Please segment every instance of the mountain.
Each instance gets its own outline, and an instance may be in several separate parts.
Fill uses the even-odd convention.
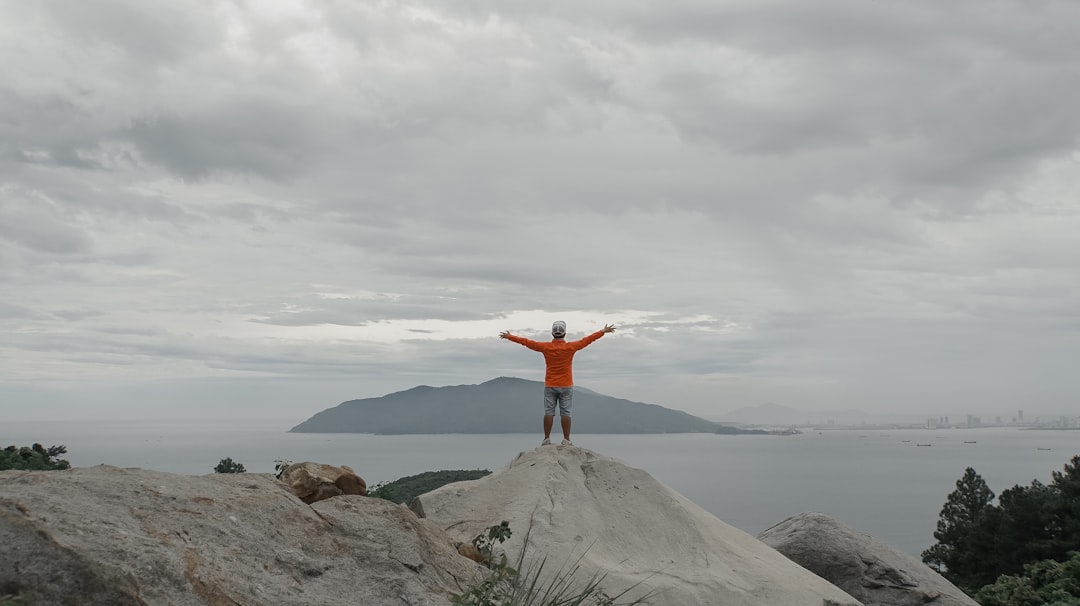
[[[500,377],[480,384],[437,387],[421,386],[379,397],[347,401],[317,413],[289,431],[300,433],[444,434],[449,433],[540,433],[543,410],[543,383],[512,377]],[[683,412],[656,405],[610,397],[582,387],[575,387],[573,403],[573,428],[576,433],[616,433],[620,434],[714,432],[719,424]],[[557,419],[552,435],[559,435]]]

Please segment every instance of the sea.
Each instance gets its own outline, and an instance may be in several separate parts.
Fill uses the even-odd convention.
[[[975,468],[995,493],[1036,480],[1045,483],[1080,451],[1080,430],[977,429],[807,430],[797,435],[644,434],[640,435],[574,434],[575,444],[643,470],[725,522],[754,535],[800,512],[821,512],[916,557],[935,542],[933,535],[942,505],[967,467]],[[424,435],[319,434],[289,433],[290,423],[275,421],[198,422],[188,421],[137,421],[19,422],[0,424],[0,445],[66,445],[68,459],[75,468],[104,464],[194,475],[209,474],[224,457],[244,465],[249,473],[273,473],[277,461],[311,461],[350,466],[371,486],[422,472],[449,469],[502,469],[521,452],[539,447],[540,434]]]

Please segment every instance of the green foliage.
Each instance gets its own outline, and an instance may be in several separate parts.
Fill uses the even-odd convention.
[[[53,446],[46,448],[39,443],[35,443],[30,447],[17,447],[13,445],[7,447],[0,451],[0,470],[10,469],[21,470],[61,470],[70,468],[70,464],[67,460],[55,458],[67,452],[66,446]]]
[[[934,536],[939,542],[922,553],[923,561],[962,588],[976,588],[993,581],[984,571],[985,566],[983,561],[988,543],[992,543],[993,537],[985,535],[981,530],[989,513],[994,495],[981,476],[968,466],[961,479],[956,482],[956,489],[948,495],[941,512]]]
[[[497,526],[493,526],[489,527],[486,533],[482,533],[473,538],[472,543],[481,554],[485,563],[491,567],[493,552],[495,546],[504,542],[512,536],[512,532],[509,527],[509,522],[504,520]],[[505,566],[505,555],[502,555],[502,562]]]
[[[225,458],[220,461],[214,469],[215,473],[245,473],[246,470],[243,464],[235,462],[230,458]]]
[[[1080,552],[1072,552],[1068,560],[1061,562],[1050,560],[1044,560],[1025,565],[1023,575],[1001,575],[994,584],[983,587],[974,597],[983,606],[1080,606]]]
[[[1030,599],[1035,603],[1073,604],[1068,594],[1059,594],[1049,603],[1039,588],[1052,583],[1040,580],[1071,561],[1070,552],[1080,547],[1080,455],[1073,457],[1061,472],[1054,472],[1052,484],[1044,485],[1036,479],[1027,486],[1017,485],[1002,492],[996,505],[992,504],[994,495],[975,471],[969,467],[944,505],[934,536],[939,542],[923,553],[923,560],[969,594],[974,595],[985,587],[991,600],[1004,595],[1010,599],[998,603],[1022,606]],[[1066,591],[1055,585],[1055,591]],[[1065,567],[1066,572],[1076,569]]]
[[[380,482],[367,489],[367,496],[392,501],[398,503],[404,502],[396,498],[396,491],[392,482]]]
[[[15,594],[0,595],[0,606],[33,606],[33,602],[31,596],[28,594],[23,592],[19,592]]]
[[[507,521],[503,521],[500,525],[489,527],[487,531],[474,538],[472,544],[488,556],[490,571],[480,582],[467,589],[464,593],[453,596],[452,601],[455,606],[635,606],[648,604],[645,598],[626,601],[621,600],[633,587],[613,597],[604,592],[601,586],[603,575],[595,576],[582,583],[577,581],[580,559],[571,566],[559,569],[549,580],[543,580],[543,570],[546,564],[546,557],[538,565],[524,573],[520,572],[525,556],[524,549],[519,556],[515,568],[509,565],[504,554],[497,562],[491,562],[490,556],[495,545],[505,542],[512,534]]]
[[[1060,493],[1053,509],[1053,515],[1059,527],[1061,541],[1068,550],[1080,548],[1080,454],[1073,457],[1063,468],[1063,472],[1052,472],[1052,486]]]
[[[368,496],[381,498],[395,502],[407,504],[418,496],[450,483],[468,480],[474,480],[490,474],[490,470],[443,470],[423,473],[398,479],[393,482],[381,482],[371,487],[368,491]]]

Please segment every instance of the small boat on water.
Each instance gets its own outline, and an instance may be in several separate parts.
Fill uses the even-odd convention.
[[[928,447],[933,445],[928,443],[925,444],[921,443],[917,443],[916,446],[923,447]]]
[[[971,444],[978,443],[975,441],[965,441],[963,443],[967,444]]]
[[[1049,448],[1038,447],[1037,450],[1042,451],[1049,451],[1053,449]]]
[[[910,440],[902,440],[903,443],[909,443],[912,441]]]

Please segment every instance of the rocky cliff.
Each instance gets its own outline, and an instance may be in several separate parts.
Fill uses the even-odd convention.
[[[374,606],[449,606],[452,594],[477,581],[487,570],[459,554],[454,545],[508,519],[514,535],[503,547],[512,558],[523,549],[533,565],[546,555],[548,569],[577,564],[584,579],[594,573],[606,574],[603,585],[611,593],[636,584],[633,596],[650,592],[652,606],[855,606],[861,602],[747,534],[727,525],[644,472],[582,448],[549,446],[522,453],[507,467],[483,479],[449,485],[420,497],[413,505],[427,517],[381,499],[345,494],[307,505],[283,482],[264,474],[181,475],[105,466],[46,472],[0,471],[0,593],[31,592],[36,606],[127,605]]]
[[[614,591],[635,587],[633,595],[651,594],[650,603],[658,605],[791,606],[856,605],[860,602],[741,530],[728,525],[641,470],[579,447],[552,446],[521,453],[507,468],[479,480],[451,484],[421,496],[414,503],[414,509],[458,538],[471,537],[498,520],[508,520],[515,534],[507,544],[507,552],[532,554],[524,566],[535,566],[546,556],[548,568],[575,563],[584,576],[604,575],[604,585]]]

